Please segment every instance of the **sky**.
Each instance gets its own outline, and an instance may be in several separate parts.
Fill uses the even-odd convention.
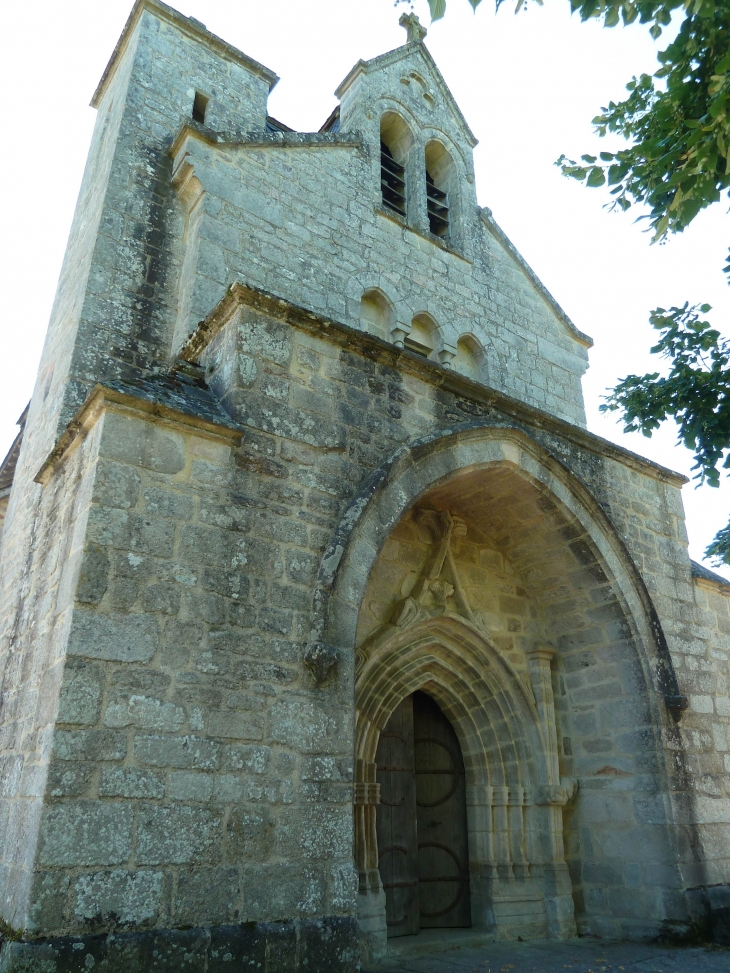
[[[426,0],[416,0],[413,7],[429,30],[426,42],[476,137],[475,164],[478,196],[578,328],[595,339],[584,384],[589,430],[673,469],[691,476],[692,454],[676,444],[676,428],[671,423],[650,439],[624,433],[613,417],[599,414],[600,399],[623,375],[657,370],[657,360],[648,353],[656,334],[647,323],[651,308],[707,301],[715,327],[730,332],[730,293],[721,271],[728,245],[726,208],[717,205],[697,218],[687,231],[664,246],[651,246],[634,213],[608,213],[606,189],[589,190],[563,177],[553,163],[562,152],[572,158],[611,146],[593,135],[591,120],[610,99],[619,100],[631,75],[655,70],[657,45],[642,24],[608,30],[570,16],[568,0],[546,0],[542,7],[532,3],[516,16],[508,0],[496,15],[492,0],[484,0],[474,15],[467,0],[448,0],[446,18],[430,25]],[[131,0],[36,0],[4,5],[0,52],[4,151],[0,152],[0,182],[5,188],[0,276],[4,306],[0,368],[0,458],[17,434],[15,422],[30,398],[95,118],[88,103],[131,9]],[[358,59],[368,59],[405,43],[398,19],[405,6],[380,0],[182,0],[179,9],[274,71],[282,78],[270,96],[269,113],[295,129],[316,132],[337,102],[332,92]],[[718,489],[688,485],[683,492],[692,557],[698,560],[730,511],[730,483]]]

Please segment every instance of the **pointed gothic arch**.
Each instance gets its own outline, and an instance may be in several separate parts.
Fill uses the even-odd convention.
[[[580,684],[580,666],[619,661],[623,682],[600,711],[604,734],[621,734],[628,709],[639,732],[621,739],[618,775],[637,776],[637,802],[646,796],[659,801],[665,822],[674,816],[668,766],[659,728],[671,737],[675,728],[663,700],[676,692],[676,680],[651,600],[619,536],[596,500],[566,468],[522,430],[493,427],[479,421],[402,448],[374,475],[346,514],[323,562],[316,605],[321,637],[357,666],[356,837],[361,897],[361,926],[366,943],[376,951],[385,936],[374,823],[377,792],[371,756],[386,717],[403,697],[418,687],[432,692],[459,733],[471,782],[482,803],[469,806],[472,874],[488,876],[472,893],[472,909],[481,910],[480,925],[493,921],[506,934],[500,902],[515,901],[516,887],[507,888],[479,841],[472,820],[489,821],[493,834],[506,833],[513,874],[522,849],[531,848],[519,892],[536,908],[528,935],[564,935],[572,922],[572,905],[563,852],[563,806],[572,787],[561,776],[557,741],[553,752],[546,735],[536,744],[534,713],[522,703],[515,679],[500,691],[488,686],[498,673],[490,654],[490,637],[474,611],[458,609],[439,617],[415,613],[413,625],[429,622],[423,639],[414,626],[405,634],[390,630],[358,638],[358,618],[382,550],[396,527],[415,509],[426,506],[440,512],[479,513],[479,528],[512,559],[544,623],[525,643],[530,685],[543,728],[547,723],[557,737],[549,658],[556,649],[573,667],[563,706],[569,720],[577,701],[598,699],[591,683]],[[579,793],[573,828],[593,827],[596,837],[592,860],[609,863],[631,853],[621,828],[614,834],[593,797]],[[658,820],[635,824],[636,842],[656,844],[658,857],[672,858],[673,829]],[[578,778],[605,772],[607,757],[581,754]],[[583,850],[571,863],[580,883]],[[501,711],[484,704],[494,695],[504,703]],[[612,801],[625,800],[627,790],[616,787]],[[632,923],[629,905],[616,921]],[[583,920],[608,927],[584,909]],[[532,769],[553,762],[550,775]],[[477,658],[484,669],[478,674],[472,665]]]

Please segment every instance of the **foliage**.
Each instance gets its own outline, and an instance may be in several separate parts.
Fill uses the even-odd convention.
[[[650,213],[639,218],[648,219],[656,241],[685,229],[701,210],[719,200],[730,184],[730,4],[701,0],[688,11],[673,42],[657,55],[661,66],[654,76],[644,74],[627,84],[628,98],[618,103],[612,102],[593,120],[598,136],[616,132],[629,143],[628,147],[596,156],[585,154],[579,164],[562,156],[558,161],[563,173],[594,187],[607,183],[614,198],[613,205],[625,210],[635,203],[645,203]],[[678,0],[658,4],[651,2],[621,5],[623,20],[653,17],[652,33],[658,36],[662,26],[670,21],[672,9],[684,5]],[[605,24],[611,12],[618,18],[618,3],[605,13]],[[593,1],[583,0],[582,11]]]
[[[21,941],[24,937],[24,931],[13,927],[3,919],[0,916],[0,944],[4,941],[13,942]]]
[[[660,340],[650,351],[665,358],[671,363],[668,374],[629,375],[618,384],[601,407],[602,411],[621,412],[626,432],[640,431],[648,437],[670,416],[678,422],[680,441],[694,453],[698,481],[719,486],[720,468],[730,469],[730,343],[700,317],[711,310],[709,304],[690,306],[686,303],[683,307],[659,308],[651,313],[650,322],[660,333]],[[704,555],[730,565],[730,523],[715,536]]]
[[[730,9],[727,0],[641,0],[635,4],[581,0],[581,17],[603,15],[606,26],[634,19],[652,23],[651,32],[657,38],[676,12],[684,7],[685,15],[674,40],[658,56],[660,68],[653,77],[645,74],[627,84],[628,98],[618,103],[610,102],[594,120],[595,130],[601,138],[612,132],[624,138],[627,148],[583,157],[579,164],[562,157],[557,162],[564,174],[593,187],[609,184],[613,206],[625,211],[635,204],[645,205],[654,241],[664,241],[668,234],[682,232],[702,210],[730,191]],[[627,431],[639,429],[648,436],[668,417],[679,423],[679,441],[693,451],[699,481],[718,487],[721,468],[730,469],[730,345],[699,315],[709,312],[709,305],[680,308],[656,309],[649,318],[662,337],[651,350],[672,362],[668,375],[627,376],[609,395],[604,410],[621,411]],[[718,564],[730,564],[730,522],[704,552]],[[723,269],[730,276],[730,258]]]

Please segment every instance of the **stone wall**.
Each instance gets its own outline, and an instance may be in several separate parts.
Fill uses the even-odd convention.
[[[200,969],[212,969],[220,948],[273,969],[355,968],[358,896],[352,812],[375,806],[356,738],[356,705],[366,699],[383,722],[387,699],[412,688],[391,658],[386,694],[356,684],[356,658],[422,569],[425,548],[411,512],[423,499],[470,522],[455,552],[469,623],[521,693],[533,724],[513,727],[508,743],[525,752],[531,778],[471,788],[471,830],[482,851],[496,817],[523,821],[549,894],[529,934],[572,930],[567,860],[578,921],[586,932],[639,936],[688,931],[692,921],[683,890],[728,882],[727,604],[725,593],[691,578],[680,495],[683,479],[586,433],[580,385],[588,341],[564,316],[476,200],[471,159],[474,140],[420,41],[355,68],[341,88],[343,133],[267,133],[266,96],[276,76],[156,0],[140,0],[95,98],[100,113],[7,512],[0,551],[3,788],[1,809],[3,918],[41,940],[57,973],[103,960],[122,969],[144,968],[155,950],[189,949]],[[399,111],[416,133],[410,159],[412,206],[406,221],[383,211],[378,188],[379,117]],[[440,132],[462,181],[453,193],[454,234],[446,243],[430,236],[425,216],[424,147]],[[485,352],[473,381],[447,369],[461,336],[470,335]],[[435,346],[428,359],[401,347],[416,315],[434,322]],[[360,301],[370,292],[386,303],[388,328],[368,335]],[[25,944],[5,951],[9,971],[42,954]],[[466,766],[500,762],[471,736]],[[485,851],[478,902],[496,902]],[[197,91],[208,99],[204,125],[188,121]],[[445,711],[467,726],[465,705],[454,697]],[[571,804],[562,777],[578,778],[578,802]],[[505,915],[520,896],[502,897]],[[454,671],[471,664],[466,647]],[[535,760],[551,771],[538,781]]]
[[[393,329],[407,334],[416,315],[427,313],[438,327],[434,360],[450,361],[461,335],[474,335],[484,352],[481,381],[512,396],[582,426],[585,421],[579,380],[586,366],[585,348],[528,277],[524,269],[505,248],[490,217],[483,219],[474,199],[464,215],[469,244],[463,252],[438,244],[386,211],[373,197],[380,180],[373,173],[373,159],[379,166],[378,132],[348,135],[245,135],[239,132],[214,134],[187,128],[175,144],[175,178],[194,205],[195,234],[189,234],[185,266],[183,314],[177,325],[173,353],[222,297],[228,285],[240,281],[269,291],[290,301],[359,328],[362,295],[373,290],[382,295],[392,309]]]
[[[105,416],[54,742],[37,863],[39,895],[28,927],[55,935],[126,926],[178,927],[340,914],[352,911],[351,818],[351,733],[346,704],[347,680],[324,693],[313,687],[300,666],[310,551],[308,531],[267,510],[249,472],[236,468],[227,443],[147,423],[139,417],[108,411]]]
[[[481,426],[518,431],[572,474],[597,518],[612,503],[627,555],[641,562],[650,585],[653,549],[664,544],[655,569],[667,575],[667,551],[691,584],[671,475],[565,425],[446,372],[437,364],[240,287],[200,332],[197,351],[213,390],[244,432],[240,448],[232,431],[194,428],[197,420],[108,406],[103,419],[81,418],[79,428],[93,430],[75,451],[73,433],[44,474],[44,497],[91,447],[98,452],[64,677],[49,770],[32,900],[23,923],[43,934],[92,934],[112,928],[239,922],[351,916],[355,906],[351,817],[354,652],[341,654],[337,668],[320,685],[304,661],[312,635],[314,583],[346,510],[387,458],[432,435]],[[491,638],[523,672],[522,652],[537,634],[559,648],[557,695],[561,726],[561,772],[579,776],[582,797],[568,834],[582,835],[567,851],[585,928],[639,933],[664,913],[682,922],[681,906],[666,894],[683,881],[651,835],[676,823],[670,791],[693,790],[666,755],[682,747],[663,712],[662,653],[651,640],[632,644],[621,606],[605,584],[619,573],[607,563],[593,567],[592,540],[561,524],[554,501],[540,503],[497,481],[491,488],[493,540],[464,540],[463,571],[469,596],[491,622]],[[412,538],[396,532],[384,550],[387,565],[373,582],[398,587],[420,557]],[[636,836],[629,855],[586,844],[586,834],[605,821]],[[387,593],[364,599],[363,635],[387,609]],[[692,821],[687,819],[679,864],[692,864]],[[534,545],[554,554],[540,565],[529,559]],[[658,716],[666,729],[665,743],[649,728]],[[658,882],[661,855],[668,873]]]
[[[24,928],[36,890],[33,886],[39,824],[48,785],[47,776],[54,739],[54,729],[60,687],[64,671],[66,645],[85,534],[99,434],[92,434],[84,441],[44,491],[35,491],[25,512],[32,534],[22,539],[24,543],[13,546],[13,535],[6,536],[3,551],[3,575],[13,577],[17,586],[4,586],[0,611],[5,622],[2,679],[2,798],[0,802],[0,888],[2,916],[12,926]],[[14,560],[22,554],[21,565]]]

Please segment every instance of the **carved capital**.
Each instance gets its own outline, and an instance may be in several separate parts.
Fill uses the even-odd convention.
[[[367,782],[357,781],[354,786],[354,805],[377,805],[380,801],[380,784]]]
[[[304,653],[303,660],[304,664],[311,673],[317,685],[322,685],[328,678],[332,670],[339,661],[338,652],[336,648],[324,642],[313,642],[308,645]]]
[[[527,660],[549,664],[555,655],[557,650],[551,646],[542,644],[527,650],[526,652]]]

